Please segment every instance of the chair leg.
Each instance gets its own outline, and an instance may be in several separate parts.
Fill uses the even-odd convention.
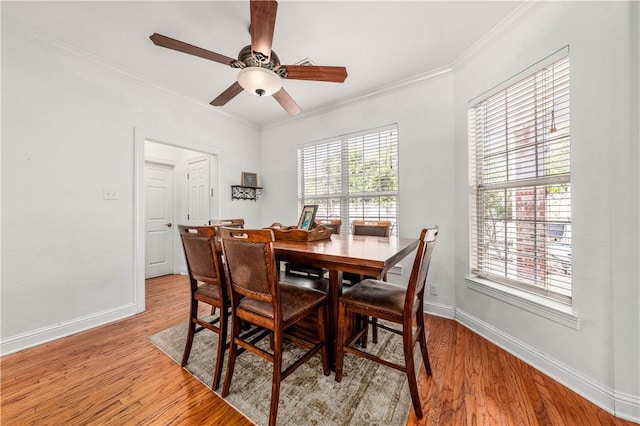
[[[419,313],[418,316],[423,318],[418,318],[417,322],[420,329],[418,338],[421,350],[422,357],[425,368],[427,375],[432,376],[432,371],[429,359],[427,347],[426,336],[426,329],[424,323],[424,314]]]
[[[198,301],[192,298],[190,309],[190,317],[189,321],[187,337],[181,363],[181,367],[184,367],[188,362],[192,346],[195,333],[195,329],[196,325],[193,318],[197,318]]]
[[[420,419],[422,419],[423,415],[417,384],[417,378],[415,372],[415,366],[413,354],[412,336],[411,335],[412,332],[410,328],[409,330],[404,330],[403,335],[403,345],[406,369],[406,373],[412,402],[416,416]]]
[[[323,374],[327,377],[330,373],[329,365],[328,360],[327,337],[326,328],[327,330],[326,321],[326,306],[327,305],[323,304],[318,307],[318,328],[320,344],[322,345],[321,350],[321,355],[323,370]]]
[[[343,347],[345,338],[344,334],[344,329],[347,312],[345,307],[343,303],[339,303],[338,322],[338,326],[336,342],[336,349],[335,372],[335,381],[340,382],[342,378],[343,371],[344,349]]]
[[[282,368],[282,356],[283,344],[281,334],[277,332],[274,332],[274,348],[273,367],[272,390],[269,419],[269,426],[276,426],[277,412],[279,401],[279,397]]]
[[[371,322],[372,328],[372,340],[374,344],[378,344],[378,319],[376,318],[372,318]],[[387,281],[387,275],[386,272],[382,278],[383,281]]]
[[[228,317],[224,314],[227,310],[224,305],[220,310],[220,314],[218,344],[216,359],[216,363],[214,371],[214,376],[212,386],[212,390],[216,391],[219,386],[221,377],[225,350],[226,348],[226,343],[227,329]]]
[[[370,321],[369,316],[363,315],[362,316],[362,325],[364,328],[364,333],[362,334],[361,341],[361,347],[363,348],[367,348],[368,336],[369,323]]]
[[[374,317],[363,316],[365,330],[364,331],[361,342],[361,347],[366,349],[367,345],[369,332],[368,333],[369,325],[371,325],[372,335],[372,342],[377,345],[378,341],[378,319]]]
[[[223,388],[221,395],[224,398],[229,394],[230,386],[234,369],[237,352],[237,345],[234,340],[239,336],[240,332],[240,320],[236,318],[232,318],[231,323],[231,329],[232,329],[230,341],[229,357],[227,367]]]
[[[379,343],[378,342],[378,319],[374,317],[371,319],[372,331],[372,342],[375,344]]]

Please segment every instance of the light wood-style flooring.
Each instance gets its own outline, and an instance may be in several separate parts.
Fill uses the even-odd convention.
[[[126,319],[3,357],[1,361],[1,425],[251,425],[248,420],[151,344],[146,337],[186,320],[188,316],[188,286],[186,277],[173,275],[148,280],[146,286],[146,312]],[[434,374],[430,379],[422,372],[419,383],[425,416],[419,421],[411,411],[407,425],[634,425],[616,418],[462,326],[453,321],[427,315],[427,326],[430,330],[428,345]]]

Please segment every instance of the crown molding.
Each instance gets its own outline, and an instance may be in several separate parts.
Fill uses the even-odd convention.
[[[502,20],[487,33],[472,45],[452,62],[451,68],[455,70],[462,67],[472,59],[478,56],[494,43],[496,39],[500,38],[507,32],[522,24],[527,19],[550,1],[548,0],[525,0],[522,4],[506,17]]]
[[[550,0],[526,0],[522,4],[495,26],[486,34],[459,56],[450,64],[440,68],[422,73],[400,81],[381,86],[376,89],[347,98],[329,106],[305,112],[295,117],[287,117],[275,122],[262,126],[263,130],[280,126],[294,121],[308,118],[326,113],[379,96],[421,83],[425,81],[435,79],[454,72],[487,49],[494,41],[523,22]]]
[[[129,81],[138,84],[161,91],[191,103],[200,108],[205,109],[209,112],[215,113],[249,127],[260,130],[260,126],[246,120],[238,116],[218,109],[214,109],[191,97],[163,86],[144,76],[134,73],[123,67],[54,37],[7,16],[2,16],[2,25],[22,33],[54,49],[57,53],[93,66],[112,75]]]
[[[2,15],[2,25],[9,24],[9,26],[20,30],[55,48],[59,52],[91,64],[116,76],[161,91],[192,103],[197,106],[235,121],[246,126],[259,130],[269,129],[300,120],[320,115],[409,87],[430,80],[442,77],[451,74],[487,49],[492,43],[506,32],[516,27],[546,4],[550,0],[525,0],[522,4],[458,57],[450,64],[437,69],[418,74],[403,80],[380,86],[374,89],[340,100],[333,104],[307,111],[294,117],[286,117],[268,124],[261,125],[250,122],[238,116],[219,109],[214,109],[187,95],[175,91],[159,84],[146,77],[134,73],[120,66],[51,36],[11,18]]]
[[[304,119],[323,114],[351,105],[355,104],[409,87],[426,81],[431,80],[445,76],[453,72],[452,68],[446,66],[440,68],[416,75],[409,78],[378,87],[378,88],[357,94],[351,97],[345,98],[331,105],[303,112],[303,113],[294,117],[287,117],[281,120],[262,126],[262,129],[267,129],[290,123],[297,120]]]

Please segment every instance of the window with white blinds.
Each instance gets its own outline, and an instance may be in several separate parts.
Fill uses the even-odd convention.
[[[555,300],[571,304],[572,288],[570,136],[570,95],[569,56],[545,61],[545,65],[521,74],[487,97],[473,104],[469,110],[470,210],[470,253],[471,273],[477,276],[537,293]]]
[[[299,212],[304,205],[315,204],[319,205],[316,218],[321,219],[341,218],[342,222],[342,232],[349,232],[351,220],[388,220],[392,222],[392,235],[398,231],[398,136],[397,125],[352,134],[315,143],[298,148],[298,192]]]

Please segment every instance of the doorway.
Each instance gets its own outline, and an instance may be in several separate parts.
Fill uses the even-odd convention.
[[[208,179],[209,185],[202,181],[203,189],[200,194],[202,205],[199,215],[220,217],[220,192],[219,188],[221,159],[219,150],[202,144],[184,140],[174,136],[136,128],[135,132],[134,149],[134,254],[133,276],[135,306],[138,313],[145,311],[145,279],[147,275],[147,265],[153,263],[167,267],[160,273],[156,271],[150,274],[186,273],[182,251],[176,223],[189,223],[189,186],[186,177],[190,163],[199,164],[199,160],[206,159],[208,175],[202,179]],[[168,195],[166,186],[162,189],[154,189],[152,195],[148,194],[147,166],[154,164],[152,172],[157,175],[169,173],[168,168],[161,172],[159,166],[163,165],[172,169],[173,181],[172,197],[173,201],[172,208],[165,205],[163,214],[154,214],[149,216],[158,216],[156,226],[164,225],[164,238],[161,230],[152,238],[158,245],[147,249],[147,209],[159,209],[161,204],[159,194],[163,192]],[[170,260],[174,265],[168,267]],[[167,245],[159,248],[161,243]]]

